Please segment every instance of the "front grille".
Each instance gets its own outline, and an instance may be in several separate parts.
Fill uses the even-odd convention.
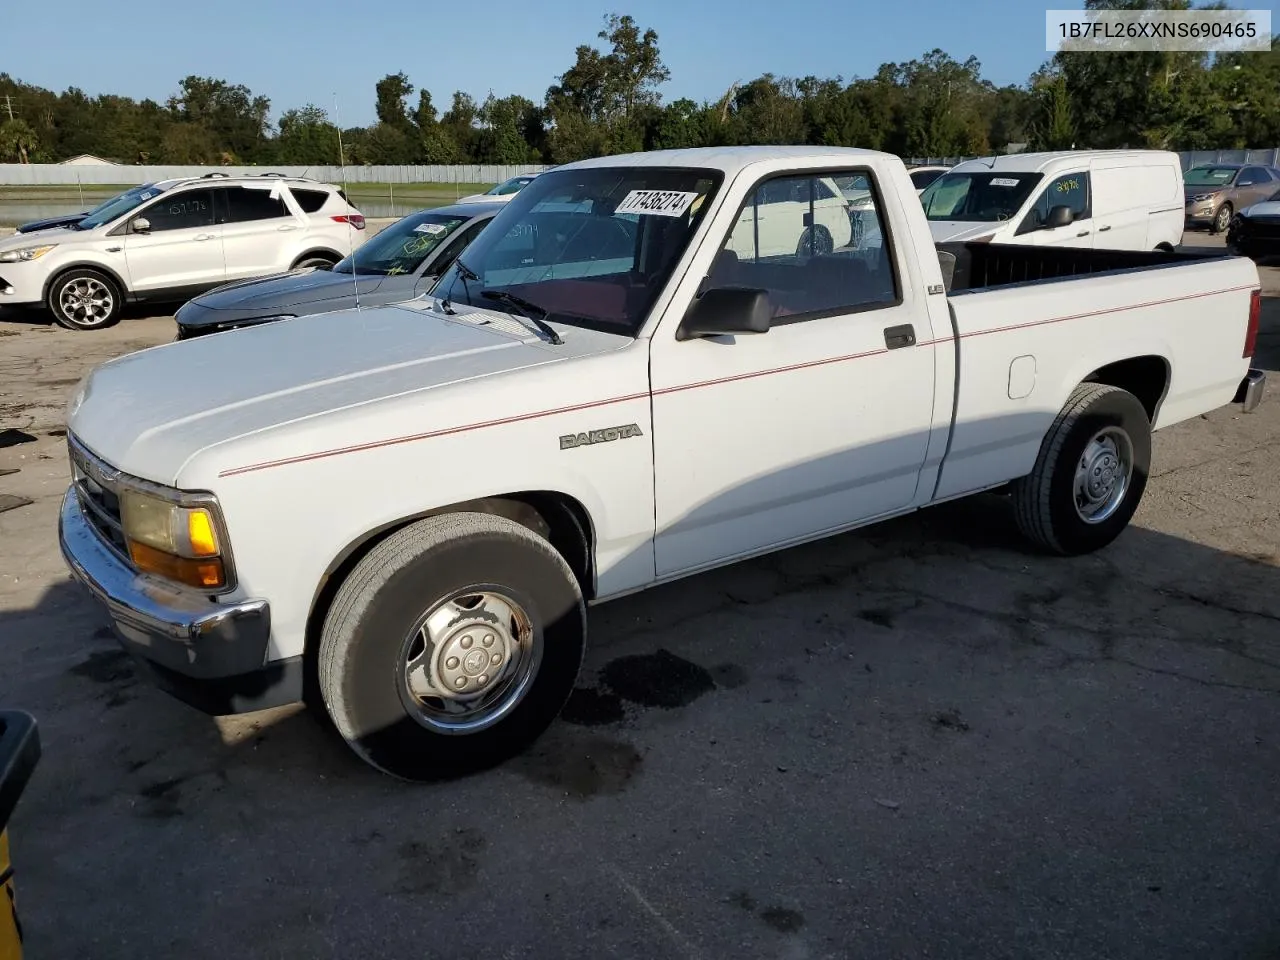
[[[73,481],[78,501],[86,517],[97,532],[121,557],[127,560],[128,550],[121,523],[120,489],[117,472],[72,439],[69,434],[68,439]]]

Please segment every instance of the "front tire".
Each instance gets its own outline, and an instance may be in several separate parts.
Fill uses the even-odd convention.
[[[585,606],[577,580],[567,562],[547,541],[524,526],[499,515],[462,513],[426,518],[398,532],[375,547],[354,568],[336,594],[324,624],[318,651],[318,678],[323,702],[339,733],[361,758],[384,773],[409,781],[427,781],[463,775],[491,767],[524,750],[551,724],[569,697],[582,663],[586,632]]]
[[[123,304],[123,295],[115,281],[103,272],[87,268],[76,268],[59,275],[49,287],[46,304],[55,321],[62,327],[76,331],[97,330],[111,327],[119,321]]]
[[[1232,207],[1230,203],[1224,203],[1215,216],[1211,226],[1211,234],[1218,234],[1226,231],[1230,223],[1232,215]]]
[[[1044,438],[1032,473],[1012,483],[1016,520],[1023,535],[1042,549],[1062,555],[1078,555],[1098,550],[1112,542],[1129,523],[1140,502],[1148,478],[1151,453],[1151,427],[1145,408],[1131,393],[1109,385],[1084,382],[1075,389]]]

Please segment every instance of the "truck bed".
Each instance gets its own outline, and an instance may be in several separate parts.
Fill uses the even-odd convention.
[[[1147,270],[1221,259],[1227,255],[1147,251],[1102,250],[972,242],[936,243],[949,295],[996,287],[1078,277],[1086,275]],[[948,275],[951,257],[955,261]]]
[[[1252,290],[1257,286],[1256,267],[1246,259],[1220,255],[1063,249],[977,243],[938,244],[945,279],[948,255],[956,257],[947,298],[956,373],[951,441],[935,491],[936,499],[952,496],[1026,474],[1032,468],[1043,437],[1072,388],[1122,357],[1130,376],[1149,386],[1143,397],[1156,430],[1231,402],[1249,364],[1243,353]],[[1007,425],[1016,420],[1021,428],[1014,434]]]

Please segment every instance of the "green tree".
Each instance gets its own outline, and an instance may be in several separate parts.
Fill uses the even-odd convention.
[[[415,88],[406,75],[402,71],[395,74],[388,74],[375,84],[376,103],[375,110],[379,123],[393,128],[406,129],[410,123],[405,101],[413,93]]]
[[[0,128],[0,156],[8,162],[30,163],[39,146],[39,140],[33,128],[25,121],[19,118],[4,121]]]
[[[277,149],[277,158],[284,164],[302,165],[339,163],[339,130],[329,119],[326,111],[311,103],[301,108],[288,110],[280,117]]]

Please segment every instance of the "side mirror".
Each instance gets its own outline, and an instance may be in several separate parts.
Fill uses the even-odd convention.
[[[130,231],[134,233],[149,233],[151,228],[150,222],[146,219],[142,217],[137,217],[131,222]]]
[[[712,336],[767,333],[770,329],[773,310],[766,291],[759,289],[737,288],[714,288],[704,292],[691,306],[676,331],[676,340],[686,340]]]
[[[1070,207],[1065,205],[1058,205],[1050,208],[1045,226],[1049,229],[1054,229],[1070,225],[1075,219],[1074,213]]]

